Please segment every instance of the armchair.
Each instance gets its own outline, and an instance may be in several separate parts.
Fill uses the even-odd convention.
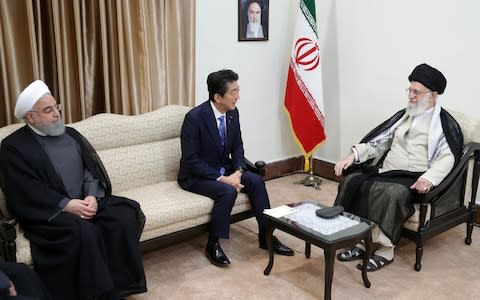
[[[428,193],[422,195],[418,194],[417,201],[414,206],[417,212],[405,223],[402,235],[416,243],[416,261],[414,267],[415,271],[420,271],[422,266],[421,262],[423,254],[423,246],[426,240],[460,224],[466,223],[466,233],[465,244],[470,245],[472,241],[471,236],[473,228],[473,222],[475,214],[475,201],[478,185],[480,166],[480,143],[470,142],[464,146],[463,153],[460,161],[457,165],[442,182]],[[418,222],[416,226],[414,224]]]

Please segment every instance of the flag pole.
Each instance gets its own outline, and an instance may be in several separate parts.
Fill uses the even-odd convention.
[[[320,190],[320,186],[322,182],[322,180],[319,176],[313,175],[313,155],[309,155],[309,156],[305,155],[304,158],[305,158],[304,163],[304,170],[306,173],[308,169],[308,175],[302,180],[300,180],[293,183],[298,184],[302,184],[305,186],[313,186],[315,189]]]

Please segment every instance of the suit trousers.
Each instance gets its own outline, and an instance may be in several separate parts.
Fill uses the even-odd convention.
[[[231,220],[231,212],[237,196],[237,192],[235,188],[219,181],[199,179],[191,179],[190,183],[181,187],[189,191],[206,196],[214,200],[214,206],[211,213],[211,222],[209,230],[211,236],[222,238],[229,238],[229,228]],[[256,217],[259,228],[259,236],[263,236],[265,229],[265,218],[263,215],[263,210],[270,207],[269,199],[262,176],[247,171],[242,175],[241,182],[244,186],[241,192],[246,193],[248,196]]]

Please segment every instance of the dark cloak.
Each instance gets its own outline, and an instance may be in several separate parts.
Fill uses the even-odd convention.
[[[8,209],[18,221],[31,245],[32,256],[35,269],[49,290],[54,299],[89,299],[100,296],[115,298],[146,291],[146,285],[139,243],[139,239],[145,219],[138,203],[129,199],[111,195],[111,185],[105,169],[94,149],[82,135],[74,129],[67,127],[66,131],[79,145],[84,166],[103,186],[106,196],[98,201],[97,215],[91,220],[82,219],[72,214],[61,212],[57,215],[59,202],[68,195],[61,179],[56,172],[48,157],[47,153],[35,137],[33,132],[28,126],[24,126],[4,139],[0,148],[0,183],[6,198]]]

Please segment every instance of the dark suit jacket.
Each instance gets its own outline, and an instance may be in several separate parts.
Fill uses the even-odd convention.
[[[182,186],[188,185],[190,181],[198,179],[207,180],[216,180],[220,175],[220,167],[224,166],[227,175],[234,172],[237,168],[246,168],[243,144],[240,127],[238,109],[226,112],[227,137],[225,145],[225,150],[222,154],[218,128],[214,113],[209,102],[211,101],[206,101],[188,112],[184,120],[181,131],[181,144],[182,156],[180,162],[180,168],[177,180]]]

